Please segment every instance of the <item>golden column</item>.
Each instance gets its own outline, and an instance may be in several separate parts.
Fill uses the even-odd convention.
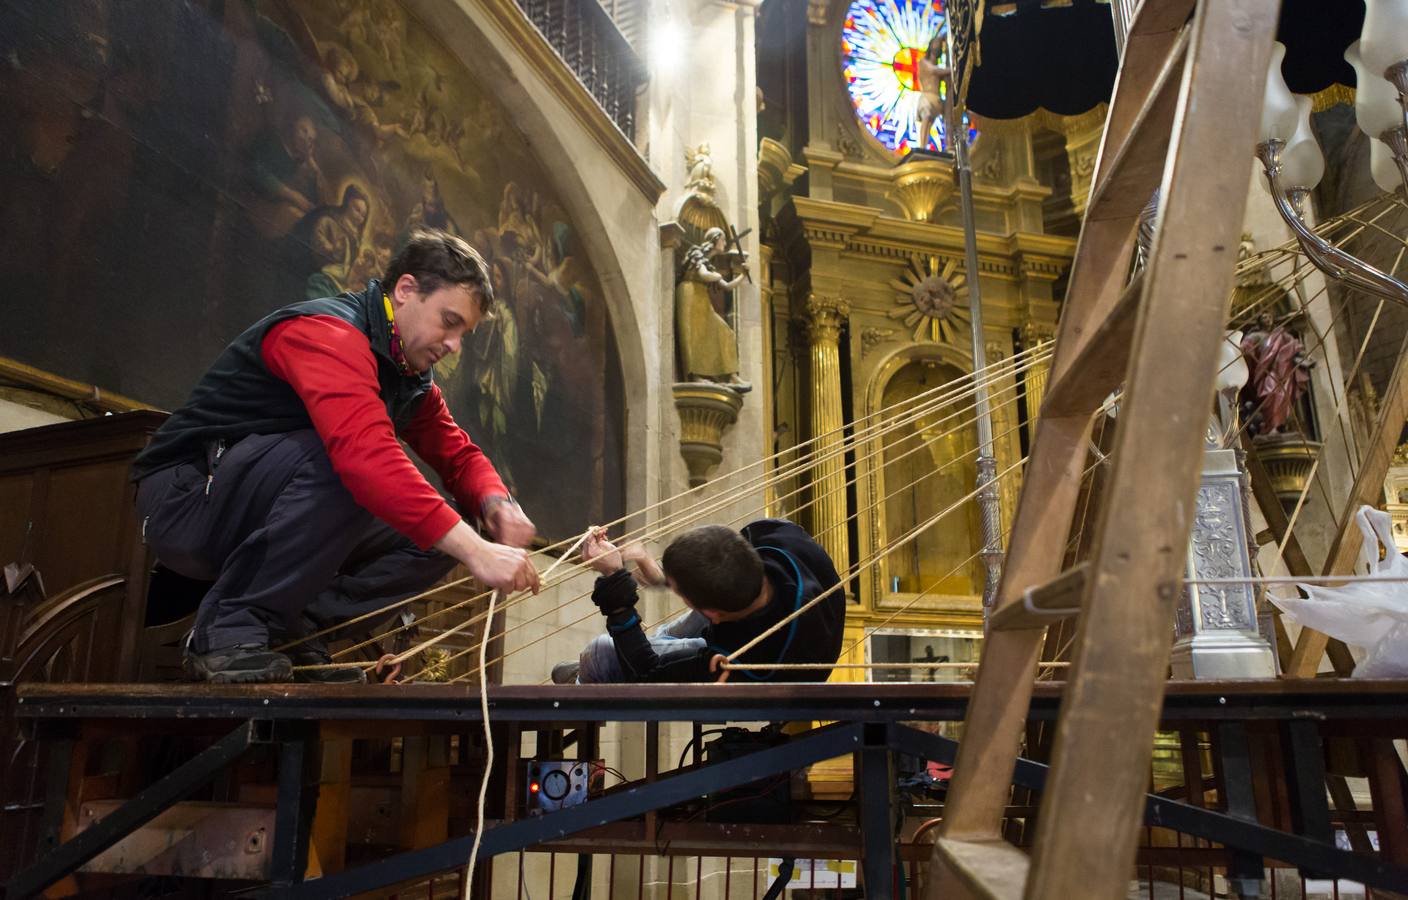
[[[1016,506],[1021,484],[1022,469],[1014,467],[1020,458],[1020,438],[1017,432],[1016,380],[1011,374],[1003,374],[990,385],[990,392],[994,397],[991,409],[994,451],[998,476],[1000,520],[1002,529],[1009,529],[1015,517]],[[986,347],[986,360],[990,368],[998,366],[1011,355],[1009,345],[990,340]]]
[[[1043,401],[1050,369],[1049,361],[1031,365],[1024,373],[1026,398],[1025,402],[1029,421],[1036,423]],[[1051,340],[1055,332],[1054,326],[1029,319],[1023,326],[1022,333],[1024,349],[1028,350],[1040,343]]]
[[[848,589],[850,565],[847,520],[846,479],[843,446],[842,386],[838,337],[849,316],[849,303],[839,296],[809,294],[805,307],[810,353],[810,386],[812,450],[819,460],[812,470],[813,528],[817,541],[829,554]],[[838,800],[854,791],[852,762],[841,757],[811,766],[808,776],[813,796]],[[843,634],[841,663],[864,663],[863,623],[848,614]],[[865,681],[863,669],[834,669],[828,679],[833,682]],[[813,722],[813,728],[825,723]]]
[[[841,297],[810,294],[805,305],[809,329],[811,398],[812,450],[817,460],[812,477],[813,519],[816,539],[830,555],[844,581],[850,566],[847,521],[847,498],[844,454],[842,450],[842,388],[838,339],[842,328],[849,316],[849,304]]]

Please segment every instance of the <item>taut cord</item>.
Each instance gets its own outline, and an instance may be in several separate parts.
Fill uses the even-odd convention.
[[[912,408],[860,431],[814,459],[802,458],[765,478],[766,482],[777,483],[811,467],[819,462],[845,454],[862,440],[871,440],[892,430],[912,423],[938,408],[949,405],[975,393],[976,387],[963,385],[956,379],[920,396],[939,394],[918,410]],[[1049,341],[984,370],[986,382],[993,383],[1010,378],[1049,357]],[[698,502],[670,517],[676,521],[658,523],[656,527],[663,531],[688,524],[735,502],[746,493],[728,494]],[[486,596],[487,591],[429,614],[415,622],[402,625],[334,653],[334,659],[340,658],[413,627],[422,625],[434,618],[474,604]],[[284,645],[278,649],[285,649],[312,638],[334,632],[369,618],[383,616],[389,611],[470,580],[464,578],[396,602],[373,612],[334,625]],[[351,666],[369,668],[375,664],[368,662],[326,664],[318,667],[300,667],[300,669]],[[963,414],[967,407],[963,407],[936,423],[941,424]],[[890,405],[880,412],[892,410],[913,402],[914,398]],[[1013,392],[1015,402],[1018,386],[1014,382],[1001,390]],[[1015,362],[1029,351],[1034,357],[1022,363]],[[505,602],[504,608],[527,597],[520,597]],[[422,643],[408,652],[413,653],[430,645]],[[747,493],[753,493],[757,488],[745,488]],[[562,546],[568,542],[564,541],[552,546]],[[442,633],[434,642],[447,635]],[[629,516],[615,521],[625,521]],[[631,534],[622,539],[631,539]]]

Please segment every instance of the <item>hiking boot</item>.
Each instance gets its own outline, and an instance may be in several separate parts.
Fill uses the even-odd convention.
[[[327,684],[363,684],[368,681],[364,668],[350,667],[323,669],[296,669],[293,673],[294,680],[301,682]],[[323,647],[316,644],[306,642],[288,648],[287,653],[294,667],[325,665],[333,661],[329,652]]]
[[[292,676],[291,661],[284,654],[271,651],[267,646],[254,644],[242,644],[216,649],[204,654],[196,653],[188,644],[183,654],[183,669],[191,679],[220,683],[260,683],[289,681]]]
[[[551,674],[551,679],[554,684],[577,684],[580,666],[577,660],[559,662],[552,667]]]

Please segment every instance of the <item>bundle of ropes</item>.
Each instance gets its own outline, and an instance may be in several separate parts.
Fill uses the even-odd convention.
[[[658,541],[697,524],[723,517],[733,526],[766,514],[798,515],[857,484],[861,472],[921,453],[930,453],[942,441],[976,426],[979,394],[986,394],[993,419],[1017,423],[1016,407],[1025,399],[1027,374],[1045,368],[1052,356],[1052,342],[1046,342],[866,415],[846,425],[717,476],[708,494],[695,488],[629,513],[603,527],[625,529],[617,541]],[[480,791],[480,830],[488,767],[492,762],[485,674],[489,667],[599,615],[589,604],[581,616],[507,649],[509,633],[535,625],[590,596],[589,590],[562,599],[554,589],[581,575],[586,564],[573,558],[592,528],[580,535],[548,546],[541,552],[558,557],[541,576],[545,609],[499,634],[499,655],[487,659],[494,615],[534,600],[529,594],[500,598],[497,593],[479,593],[336,651],[329,666],[369,669],[399,665],[449,639],[479,626],[478,642],[441,658],[434,670],[449,672],[449,664],[478,650],[477,665],[447,680],[462,683],[477,675],[487,748],[486,780]],[[1377,301],[1346,377],[1340,378],[1327,341],[1350,311],[1363,309],[1363,299],[1332,288],[1292,242],[1239,261],[1238,284],[1254,286],[1237,297],[1228,329],[1242,329],[1268,311],[1280,323],[1292,322],[1311,333],[1304,354],[1325,361],[1333,424],[1354,478],[1359,443],[1346,425],[1346,383],[1355,384],[1383,312],[1384,300]],[[796,664],[739,663],[738,658],[907,544],[954,515],[965,516],[983,488],[977,486],[846,567],[838,582],[726,656],[725,669],[779,670],[809,667]],[[1406,205],[1395,195],[1384,195],[1356,210],[1321,224],[1316,230],[1337,247],[1372,238],[1392,241],[1397,247],[1390,273],[1398,276],[1408,244],[1384,223],[1403,213]],[[1082,498],[1067,550],[1067,558],[1078,559],[1090,550],[1085,525],[1097,493],[1091,477],[1108,462],[1106,430],[1118,407],[1118,393],[1092,416],[1092,439]],[[966,570],[975,571],[980,549],[928,584],[842,650],[842,660],[864,647],[867,640]],[[827,524],[844,534],[857,517],[976,457],[978,447],[942,460],[839,522]],[[1322,440],[1275,554],[1280,558],[1314,487],[1331,509],[1322,460],[1331,440]],[[483,603],[486,607],[401,651],[374,659],[361,658],[388,640]],[[384,609],[311,634],[278,649],[332,634],[469,583],[466,577],[399,601]],[[1035,677],[1050,677],[1067,662],[1074,629],[1055,630],[1057,645],[1047,651]],[[969,668],[970,663],[918,662],[847,662],[818,668],[877,669]],[[811,483],[806,476],[830,462],[849,474],[836,484]],[[1274,585],[1308,580],[1284,577],[1285,568],[1270,575],[1218,581]],[[1002,460],[996,482],[1019,479],[1026,457]],[[1220,436],[1224,446],[1233,446],[1256,417],[1253,409],[1234,432]],[[1018,423],[993,436],[994,445],[1014,446]],[[403,681],[426,681],[433,669],[424,666]],[[1292,410],[1297,427],[1309,434],[1299,409]],[[472,878],[479,830],[466,877]]]
[[[857,485],[865,470],[932,451],[941,442],[976,426],[976,394],[986,391],[993,417],[1016,422],[1015,407],[1025,397],[1024,375],[1049,364],[1053,345],[1045,341],[1008,358],[875,411],[842,427],[716,476],[708,496],[693,488],[606,523],[605,528],[626,527],[618,542],[660,540],[698,524],[729,516],[724,524],[737,525],[769,513],[794,517]],[[1329,286],[1292,242],[1240,261],[1239,276],[1266,273],[1252,293],[1233,310],[1229,328],[1243,328],[1267,311],[1312,333],[1305,346],[1306,356],[1325,359],[1327,337],[1360,300],[1342,295],[1332,298]],[[475,612],[401,651],[374,659],[357,658],[392,639],[484,604],[490,599],[488,592],[473,595],[337,651],[327,666],[372,669],[380,665],[397,666],[457,635],[467,636],[475,626],[488,638],[491,610]],[[550,590],[580,576],[586,565],[573,558],[586,533],[549,545],[541,552],[559,557],[542,576],[546,608],[495,637],[501,653],[485,663],[492,666],[596,617],[596,609],[587,603],[581,616],[507,649],[509,632],[528,628],[591,596],[589,589],[564,598]],[[742,666],[735,659],[905,545],[954,516],[967,516],[981,489],[975,488],[850,565],[836,588],[819,596],[728,656],[728,668],[762,668],[762,664]],[[1397,274],[1408,246],[1381,223],[1404,208],[1402,200],[1386,195],[1364,207],[1322,224],[1318,231],[1339,246],[1371,234],[1393,238],[1399,248],[1391,271]],[[1346,426],[1344,383],[1355,383],[1382,315],[1384,301],[1378,300],[1344,380],[1328,365],[1334,429],[1353,474],[1358,444]],[[978,447],[942,460],[908,482],[891,488],[832,527],[847,528],[857,517],[956,468],[970,465]],[[471,582],[463,577],[399,601],[382,610],[325,628],[283,646],[284,650],[306,640],[325,637]],[[935,579],[856,641],[866,641],[979,560],[978,550]],[[1322,460],[1330,440],[1317,447],[1306,483],[1290,515],[1290,526],[1277,549],[1282,551],[1313,489],[1330,498]],[[809,483],[806,474],[835,461],[847,468],[846,478],[824,489]],[[441,657],[434,669],[424,667],[403,681],[425,681],[476,650],[472,645]],[[1095,416],[1090,474],[1109,459],[1100,449],[1109,416]],[[916,662],[899,665],[884,663],[845,663],[846,668],[962,668],[962,663]],[[1087,491],[1072,533],[1072,553],[1082,544],[1092,494]],[[998,468],[997,483],[1020,478],[1024,456]],[[534,598],[524,594],[496,601],[495,610],[504,613]],[[994,445],[1010,441],[1019,423],[994,434]],[[464,683],[477,673],[469,669],[447,680]],[[1309,434],[1298,407],[1291,410],[1297,427]],[[1247,414],[1239,427],[1244,431],[1256,416]],[[1240,434],[1223,435],[1226,446],[1235,443]],[[1117,396],[1105,408],[1114,410]]]

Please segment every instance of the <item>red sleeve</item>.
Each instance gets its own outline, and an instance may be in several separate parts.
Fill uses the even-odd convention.
[[[488,458],[451,416],[438,386],[432,385],[430,393],[425,396],[411,421],[403,430],[403,436],[417,454],[436,470],[467,514],[477,514],[486,498],[497,495],[509,496],[509,492]]]
[[[400,446],[379,392],[375,359],[365,336],[349,323],[331,316],[306,316],[287,320],[272,327],[261,344],[261,355],[269,371],[291,385],[306,406],[314,426],[326,448],[333,467],[355,500],[371,513],[424,548],[433,545],[461,519],[455,511],[425,479]]]

